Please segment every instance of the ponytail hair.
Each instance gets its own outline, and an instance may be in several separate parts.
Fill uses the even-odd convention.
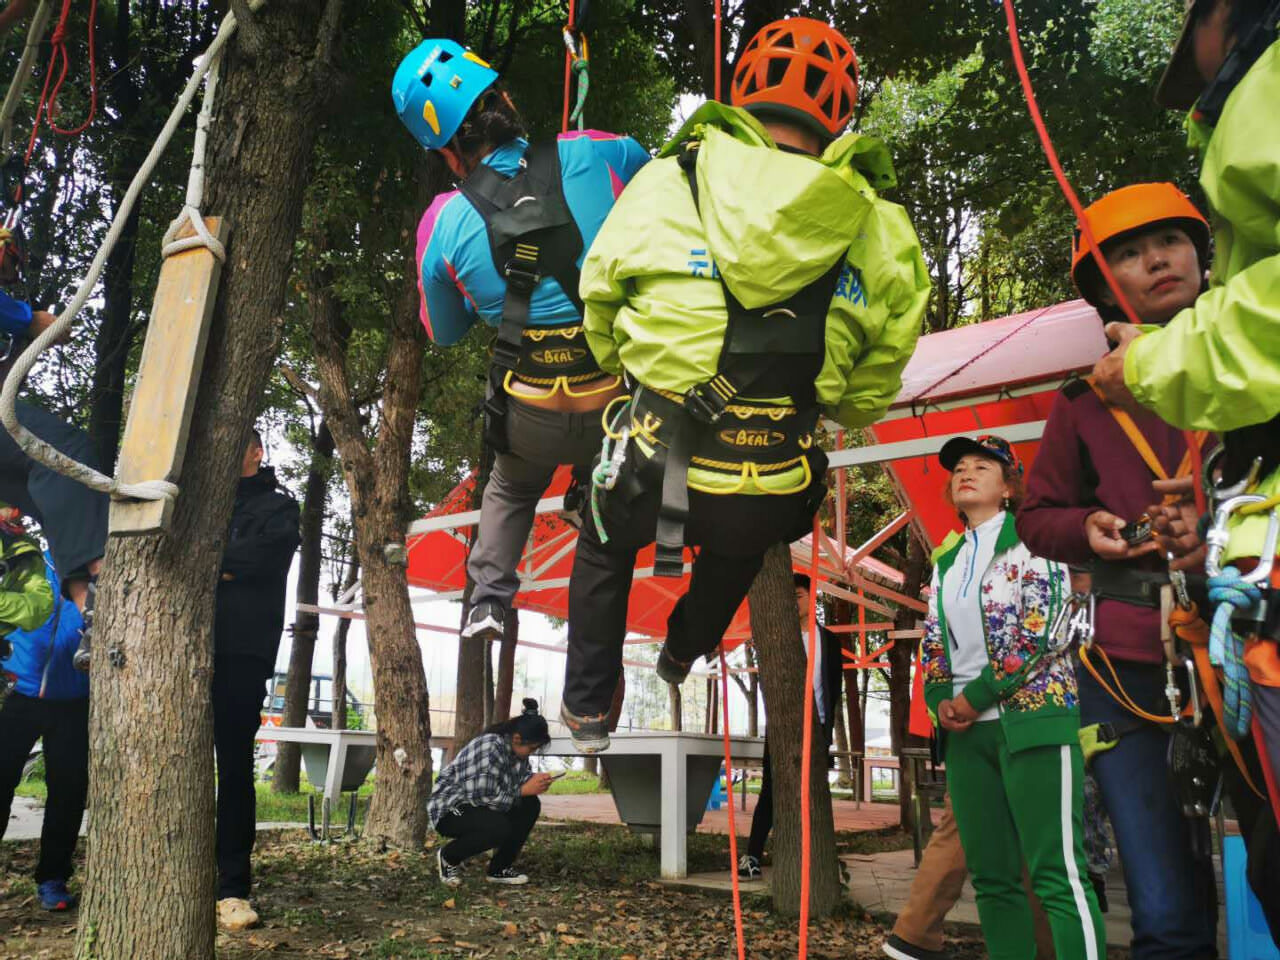
[[[526,135],[524,123],[506,91],[496,84],[489,88],[477,99],[459,128],[454,138],[459,152],[464,158],[478,160],[482,159],[482,155]]]
[[[508,737],[514,734],[519,734],[523,744],[538,746],[546,744],[550,739],[548,726],[545,718],[540,715],[537,699],[526,698],[522,700],[523,708],[522,714],[492,725],[484,730],[484,734],[495,734]]]

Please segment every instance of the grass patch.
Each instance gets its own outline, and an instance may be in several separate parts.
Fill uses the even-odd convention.
[[[574,795],[608,793],[608,790],[602,790],[597,776],[584,771],[574,771],[570,770],[562,777],[554,781],[547,792],[552,795]]]
[[[15,791],[15,796],[33,798],[37,800],[43,805],[47,799],[47,786],[44,780],[28,779],[19,783]]]

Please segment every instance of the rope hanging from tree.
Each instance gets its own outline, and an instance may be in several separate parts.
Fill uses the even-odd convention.
[[[41,353],[68,334],[79,313],[92,294],[127,219],[190,106],[206,74],[210,75],[198,121],[186,201],[182,211],[165,234],[164,257],[198,246],[206,246],[219,260],[225,260],[225,249],[204,228],[199,206],[203,196],[205,146],[216,84],[216,72],[223,50],[238,26],[233,12],[225,15],[217,35],[200,59],[166,122],[123,197],[104,240],[68,307],[16,360],[0,392],[0,421],[25,453],[48,468],[65,475],[90,488],[123,499],[154,500],[175,499],[179,491],[177,485],[164,479],[125,484],[73,459],[31,434],[18,422],[15,406],[18,390]],[[176,232],[188,221],[196,228],[196,237],[175,241]],[[251,0],[250,10],[258,10],[267,0]]]
[[[51,39],[52,51],[46,72],[44,85],[37,106],[35,120],[24,160],[29,163],[34,151],[42,120],[47,121],[50,129],[59,134],[66,136],[78,135],[90,126],[97,113],[96,30],[97,0],[90,0],[88,23],[88,51],[90,67],[90,103],[88,115],[80,125],[73,128],[60,128],[55,119],[57,112],[57,101],[70,68],[66,39],[72,0],[63,0],[62,9]],[[54,71],[60,61],[61,67],[55,82]]]
[[[0,155],[7,155],[12,141],[14,119],[31,79],[38,53],[47,29],[52,10],[52,0],[42,0],[32,18],[23,52],[0,109]]]

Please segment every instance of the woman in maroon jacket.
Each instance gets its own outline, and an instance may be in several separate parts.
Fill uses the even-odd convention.
[[[1138,704],[1151,713],[1166,714],[1158,575],[1167,570],[1154,542],[1138,543],[1126,525],[1140,520],[1157,497],[1152,484],[1188,472],[1190,458],[1183,433],[1144,410],[1131,417],[1106,405],[1086,380],[1069,382],[1054,400],[1016,525],[1021,539],[1036,554],[1089,570],[1096,597],[1095,641],[1114,667],[1121,685]],[[1132,956],[1135,960],[1216,958],[1216,897],[1211,863],[1193,855],[1193,823],[1184,817],[1169,784],[1167,764],[1168,736],[1159,726],[1138,720],[1109,695],[1086,670],[1078,672],[1081,725],[1110,724],[1119,738],[1115,746],[1090,762],[1115,832],[1132,912]],[[1208,222],[1172,184],[1142,184],[1112,192],[1085,211],[1102,252],[1122,291],[1144,323],[1163,323],[1195,300],[1202,287],[1209,242]],[[1076,238],[1072,274],[1078,290],[1107,319],[1123,319],[1084,241]]]

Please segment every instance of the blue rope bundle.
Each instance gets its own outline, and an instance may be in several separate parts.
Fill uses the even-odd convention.
[[[1223,727],[1236,740],[1248,734],[1252,710],[1250,678],[1243,659],[1244,642],[1232,627],[1232,618],[1237,610],[1251,607],[1262,598],[1262,590],[1258,585],[1245,582],[1237,568],[1228,566],[1217,576],[1208,579],[1210,601],[1216,605],[1210,632],[1209,652],[1211,663],[1222,666],[1224,673]]]

